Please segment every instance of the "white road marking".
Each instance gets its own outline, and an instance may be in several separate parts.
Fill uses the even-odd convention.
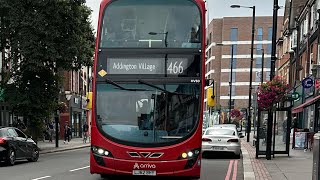
[[[84,169],[89,168],[91,166],[86,166],[84,167],[71,170],[68,171],[72,172]]]
[[[47,178],[50,178],[52,176],[45,176],[41,177],[33,179],[31,180],[39,180]]]

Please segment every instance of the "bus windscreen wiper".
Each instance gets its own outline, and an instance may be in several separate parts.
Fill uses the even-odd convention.
[[[107,83],[117,87],[122,90],[131,91],[148,91],[150,90],[144,89],[136,89],[126,88],[111,80],[107,78],[105,80],[106,84]]]
[[[148,82],[144,81],[140,79],[139,78],[138,83],[146,85],[154,88],[160,90],[169,94],[180,95],[193,95],[191,94],[179,93],[175,92],[171,92],[167,90],[157,86]]]

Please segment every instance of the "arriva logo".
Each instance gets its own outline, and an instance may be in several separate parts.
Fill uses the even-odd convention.
[[[156,165],[154,164],[140,164],[140,165],[137,163],[135,163],[133,167],[133,169],[138,169],[142,168],[143,169],[155,169],[156,167]]]

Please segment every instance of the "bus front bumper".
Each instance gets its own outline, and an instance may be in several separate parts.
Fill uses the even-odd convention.
[[[150,161],[132,160],[128,160],[118,159],[107,157],[95,155],[90,152],[90,174],[117,175],[136,175],[159,176],[175,176],[196,177],[200,177],[201,161],[201,155],[194,159],[186,159],[170,161]]]

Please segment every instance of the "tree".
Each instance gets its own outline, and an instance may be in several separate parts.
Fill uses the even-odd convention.
[[[231,118],[232,119],[234,124],[239,125],[240,120],[243,118],[243,113],[239,111],[241,110],[236,109],[232,109],[230,114]]]
[[[5,89],[5,96],[12,108],[12,112],[22,115],[28,119],[28,127],[36,138],[42,131],[43,121],[52,112],[61,107],[57,100],[63,80],[61,71],[78,70],[83,66],[88,66],[92,65],[92,61],[94,46],[94,39],[93,30],[90,24],[89,18],[91,11],[85,4],[85,0],[52,0],[48,1],[38,0],[0,0],[0,9],[6,9],[6,13],[3,18],[1,33],[1,37],[5,37],[5,46],[9,47],[6,62],[11,64],[11,68],[2,84]]]

